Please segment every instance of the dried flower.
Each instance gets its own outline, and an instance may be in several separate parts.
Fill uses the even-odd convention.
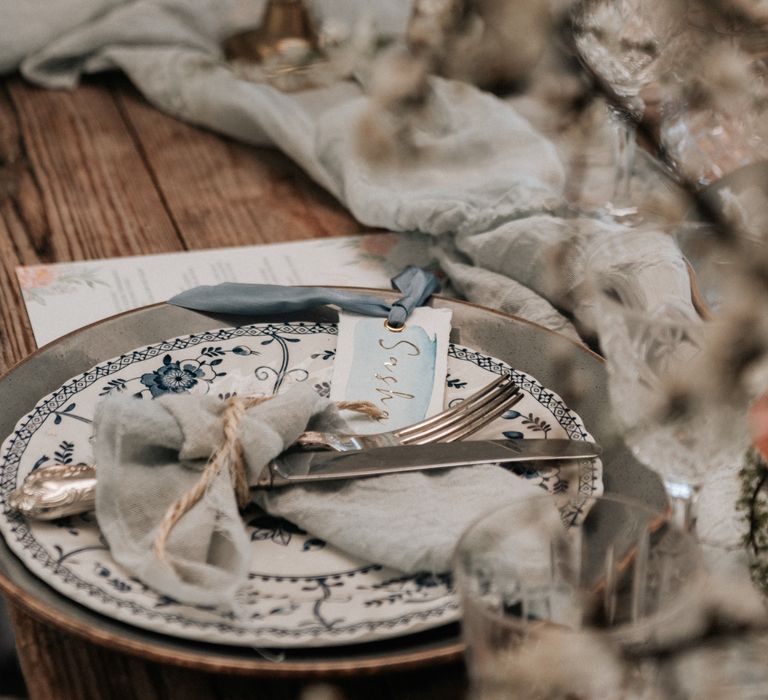
[[[744,515],[747,527],[743,543],[750,554],[750,568],[753,582],[763,593],[768,593],[768,491],[766,487],[768,480],[768,464],[756,449],[751,449],[746,456],[745,464],[740,473],[741,487],[741,496],[738,502],[738,508]]]
[[[375,64],[371,81],[372,95],[370,106],[361,119],[358,128],[358,148],[368,161],[382,163],[418,157],[412,133],[427,101],[429,90],[427,79],[429,72],[429,64],[427,60],[413,55],[398,48],[382,55]]]
[[[701,109],[710,108],[728,114],[738,115],[744,108],[745,104],[751,97],[754,78],[749,57],[725,42],[713,42],[704,47],[699,47],[700,51],[698,58],[688,69],[688,73],[683,75],[684,79],[680,84],[681,93],[689,109]]]
[[[487,677],[483,678],[479,695],[480,700],[491,700],[505,698],[517,698],[529,700],[567,700],[571,698],[582,700],[600,700],[604,698],[621,698],[624,674],[622,666],[613,649],[599,636],[589,632],[575,632],[554,627],[543,627],[526,636],[521,646],[506,651],[494,659]],[[584,659],[590,659],[586,665]]]

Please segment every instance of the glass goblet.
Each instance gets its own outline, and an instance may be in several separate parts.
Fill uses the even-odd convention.
[[[706,322],[693,315],[691,306],[668,302],[648,311],[619,297],[610,285],[599,287],[595,294],[594,318],[601,349],[607,363],[609,379],[609,394],[615,418],[624,440],[638,460],[661,475],[673,511],[683,527],[694,529],[696,522],[696,504],[704,479],[739,464],[749,443],[745,404],[739,402],[738,391],[723,392],[725,378],[718,375],[716,344],[723,342],[715,321]]]
[[[631,197],[631,186],[636,146],[636,122],[643,116],[644,104],[640,96],[641,91],[656,80],[657,63],[663,49],[678,23],[667,2],[655,7],[637,0],[595,0],[581,3],[575,19],[577,49],[590,70],[610,88],[619,104],[609,103],[610,116],[616,131],[614,187],[610,209],[619,213],[634,203]]]

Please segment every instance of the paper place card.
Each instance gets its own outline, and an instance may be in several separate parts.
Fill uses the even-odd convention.
[[[340,314],[339,331],[330,397],[335,401],[369,401],[384,414],[384,418],[374,421],[368,418],[350,416],[348,422],[355,432],[368,434],[397,429],[417,422],[443,410],[448,348],[452,310],[421,307],[414,310],[402,330],[394,331],[385,327],[385,319],[368,317],[344,313]]]

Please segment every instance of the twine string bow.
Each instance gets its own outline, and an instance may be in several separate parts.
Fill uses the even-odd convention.
[[[195,485],[176,500],[167,510],[161,521],[153,543],[153,551],[159,560],[167,561],[167,542],[174,527],[203,497],[218,475],[224,470],[228,472],[238,505],[241,510],[250,502],[250,489],[247,476],[247,466],[243,448],[239,436],[241,421],[248,410],[272,398],[271,396],[234,396],[228,399],[222,415],[223,427],[223,439],[212,454]],[[339,409],[354,411],[375,419],[382,417],[381,411],[367,401],[342,401],[335,404]]]

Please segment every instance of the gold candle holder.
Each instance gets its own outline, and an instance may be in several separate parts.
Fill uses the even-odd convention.
[[[289,92],[317,87],[327,81],[327,58],[319,47],[318,33],[305,0],[269,0],[260,26],[234,35],[225,41],[224,48],[227,59],[235,72],[243,79],[258,83],[266,83],[282,91]]]
[[[284,57],[292,60],[303,52],[307,57],[318,50],[318,38],[312,17],[304,0],[269,0],[261,25],[233,36],[226,40],[224,47],[228,60],[255,63],[262,63]]]

